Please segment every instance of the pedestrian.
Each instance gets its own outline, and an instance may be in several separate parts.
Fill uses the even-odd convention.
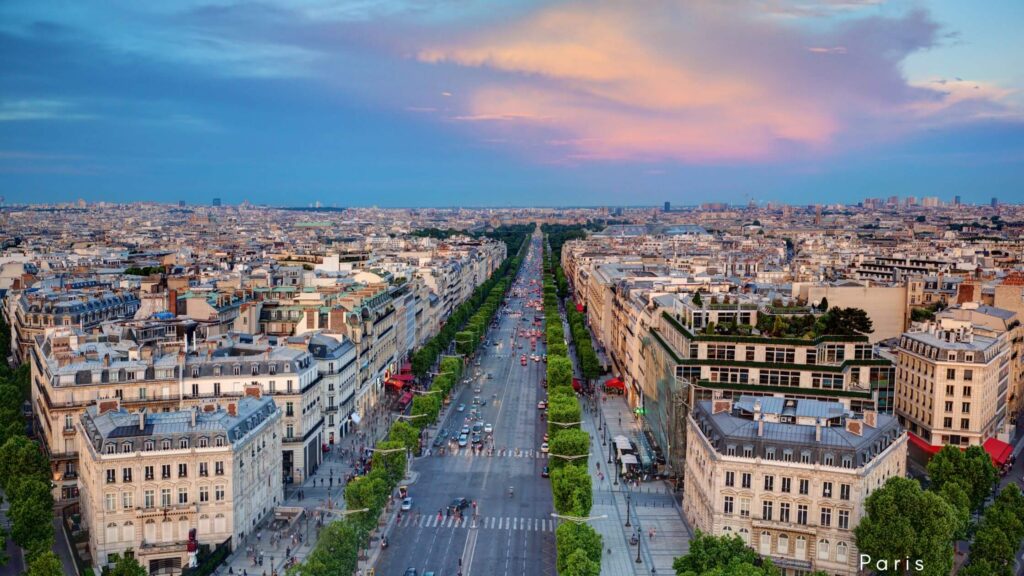
[[[649,529],[648,532],[649,540],[653,540],[653,529]]]

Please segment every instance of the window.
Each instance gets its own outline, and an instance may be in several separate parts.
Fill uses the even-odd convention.
[[[238,365],[234,365],[232,369],[233,371],[233,375],[240,375],[241,369],[242,368]]]
[[[817,556],[818,560],[829,560],[829,541],[825,539],[818,540],[817,551]]]
[[[167,439],[166,439],[161,442],[162,447],[162,450],[170,450],[171,446],[171,441]]]
[[[199,465],[199,476],[201,477],[205,477],[209,475],[208,468],[208,463],[204,462],[200,462]]]
[[[765,451],[765,459],[768,460],[775,460],[776,449],[773,447],[768,447]]]
[[[845,530],[849,529],[850,512],[847,510],[838,510],[838,528]]]
[[[764,490],[769,491],[774,491],[774,481],[775,477],[772,475],[764,475]]]
[[[973,381],[973,370],[969,369],[965,369],[964,371],[963,380],[966,381]]]
[[[219,397],[221,394],[221,386],[219,382],[215,382],[213,386],[214,386],[214,390],[213,395]]]
[[[955,380],[956,378],[956,370],[952,368],[948,368],[946,372],[946,379],[949,380]]]
[[[169,507],[171,504],[171,492],[170,488],[161,488],[161,507]]]
[[[811,365],[816,364],[817,356],[817,349],[809,349],[806,353],[806,363]]]
[[[795,349],[790,347],[765,347],[765,362],[772,363],[784,363],[793,364],[795,361]]]
[[[800,462],[804,464],[811,464],[811,455],[810,451],[803,450],[805,451],[801,451],[800,458]]]
[[[725,485],[730,487],[734,486],[734,479],[735,473],[731,471],[725,471]]]
[[[765,500],[762,504],[762,519],[767,520],[772,520],[773,512],[773,502],[770,500]]]
[[[809,479],[799,479],[799,494],[804,495],[809,495]]]
[[[292,380],[288,380],[287,379],[286,384],[287,393],[291,394],[293,391],[293,382]]]
[[[192,384],[191,385],[191,394],[194,398],[195,397],[199,396],[199,385],[194,383]]]
[[[786,502],[780,502],[780,515],[779,520],[782,522],[790,522],[790,503]]]
[[[844,455],[842,458],[842,468],[853,468],[853,457],[850,455]]]
[[[105,494],[105,510],[108,512],[112,512],[116,511],[116,494],[112,493]]]
[[[154,507],[155,494],[153,490],[146,490],[144,493],[144,506],[146,509],[150,509]]]
[[[286,402],[286,409],[285,416],[289,417],[294,416],[294,406],[293,402]]]
[[[189,442],[187,438],[181,438],[179,442],[179,448],[182,449],[187,449],[189,446]]]
[[[781,487],[781,491],[785,493],[791,493],[791,478],[787,477],[782,477]]]
[[[72,430],[74,427],[73,416],[69,414],[66,414],[64,420],[64,430]]]
[[[161,467],[161,479],[169,479],[171,476],[171,466],[168,464],[162,464]]]
[[[199,489],[199,500],[202,504],[209,501],[209,487],[205,486],[201,486]]]
[[[215,500],[219,502],[224,500],[225,493],[224,490],[224,485],[215,485]]]
[[[963,402],[962,405],[962,413],[970,413],[971,405],[970,407],[970,402]]]
[[[822,496],[826,498],[832,498],[833,482],[823,482],[822,489]]]
[[[147,389],[145,388],[140,388],[138,391],[138,395],[140,400],[146,400],[147,398]]]
[[[741,484],[742,488],[746,488],[747,489],[751,488],[751,484],[752,476],[750,473],[742,473],[741,478]]]
[[[823,465],[829,466],[833,466],[834,464],[834,455],[830,453],[826,453],[823,458]]]
[[[966,430],[970,429],[970,422],[969,418],[962,418],[961,420],[960,427],[961,429]]]
[[[741,498],[739,502],[739,515],[742,517],[749,517],[750,513],[750,499],[746,498]]]
[[[187,469],[188,467],[186,463],[178,463],[178,477],[183,478],[188,476]]]
[[[808,509],[807,505],[802,504],[798,504],[797,509],[797,523],[801,525],[806,525],[808,520]]]
[[[133,492],[127,491],[122,493],[122,508],[125,510],[129,510],[133,508]]]
[[[843,375],[840,373],[828,373],[814,372],[812,375],[812,387],[816,388],[831,389],[843,389]]]
[[[224,439],[222,436],[218,436],[215,438],[214,445],[217,447],[222,447],[224,444]]]
[[[111,484],[116,482],[116,471],[113,469],[106,469],[106,483]]]
[[[767,530],[763,530],[760,534],[760,553],[763,555],[769,555],[772,549],[771,542],[771,535]]]
[[[290,423],[286,428],[286,438],[290,439],[295,437],[294,436],[294,426]]]
[[[748,458],[752,458],[753,456],[753,446],[748,445],[743,447],[743,457]]]
[[[734,500],[733,496],[724,496],[724,506],[723,510],[724,514],[729,515],[733,514]]]
[[[751,362],[755,361],[755,346],[747,346],[745,351],[745,355],[746,361]]]
[[[727,445],[726,450],[726,455],[729,456],[735,456],[736,454],[736,446],[734,445]]]
[[[735,346],[731,345],[717,344],[707,344],[707,359],[726,360],[735,360]]]
[[[116,446],[113,444],[106,444],[105,447],[105,453],[108,454],[115,454],[116,452]]]
[[[972,390],[972,386],[965,386],[963,389],[963,395],[966,399],[967,398],[971,397]]]
[[[822,507],[820,510],[820,526],[827,527],[831,527],[832,509],[828,507]]]
[[[128,483],[132,482],[132,468],[122,468],[122,476],[123,482]]]
[[[850,500],[850,484],[840,484],[840,500]]]
[[[148,451],[146,452],[153,451],[155,448],[155,443],[151,440],[147,440],[144,444],[144,451]]]
[[[788,536],[785,534],[779,534],[777,542],[777,552],[781,554],[787,554],[789,546],[788,545]]]
[[[178,488],[178,504],[183,505],[188,503],[188,488]]]
[[[947,412],[953,412],[954,406],[954,402],[952,401],[948,401],[944,402],[944,411]]]
[[[154,467],[150,465],[144,466],[144,474],[145,480],[154,480]]]
[[[793,451],[790,449],[784,449],[783,452],[782,456],[782,460],[786,462],[791,462],[793,459]]]
[[[951,396],[955,394],[955,389],[953,385],[947,385],[946,388],[946,392],[947,396]]]
[[[216,462],[215,463],[215,474],[219,476],[224,474],[224,466],[222,461],[218,461]]]
[[[207,448],[209,443],[207,438],[204,437],[199,439],[198,443],[198,447],[201,448]]]
[[[191,371],[192,377],[193,378],[198,378],[200,373],[199,367],[193,367]]]

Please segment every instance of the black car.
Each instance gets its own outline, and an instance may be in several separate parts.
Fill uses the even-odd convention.
[[[438,433],[433,443],[433,447],[441,447],[445,442],[447,438],[448,434],[445,429],[441,429]]]
[[[404,576],[417,576],[418,574],[417,570],[414,568],[408,568],[405,572]]]
[[[461,510],[466,508],[470,505],[466,498],[455,498],[451,503],[448,508],[452,511]]]

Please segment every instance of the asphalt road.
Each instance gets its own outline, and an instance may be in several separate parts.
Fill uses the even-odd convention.
[[[540,475],[548,460],[540,451],[545,426],[536,405],[546,395],[541,383],[547,364],[528,360],[528,366],[520,366],[520,353],[531,354],[528,338],[519,350],[520,337],[513,350],[511,340],[520,328],[532,328],[534,310],[528,309],[522,314],[530,320],[523,322],[519,316],[501,316],[499,327],[486,336],[501,345],[481,347],[481,366],[469,365],[467,375],[492,373],[494,379],[476,378],[453,394],[452,405],[440,427],[457,432],[472,407],[473,397],[478,395],[486,403],[480,410],[484,423],[493,423],[493,455],[477,454],[468,448],[419,458],[412,464],[420,478],[409,490],[414,502],[413,511],[404,514],[388,536],[389,544],[376,567],[380,576],[403,576],[408,568],[415,568],[420,576],[432,570],[437,575],[456,576],[461,568],[463,576],[546,576],[555,574],[554,526],[552,498],[548,479]],[[541,243],[539,234],[532,239],[530,252],[520,272],[521,285],[530,288],[530,279],[540,281]],[[460,522],[443,512],[454,498],[464,498],[477,503],[476,518],[470,505]],[[522,310],[527,299],[541,299],[532,293],[526,298],[512,298],[509,310]],[[461,414],[454,408],[462,402],[467,406]],[[545,354],[539,342],[537,354]]]

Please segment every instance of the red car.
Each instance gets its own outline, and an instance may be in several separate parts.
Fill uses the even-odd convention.
[[[520,359],[521,364],[522,366],[526,366],[527,364],[527,359],[526,355],[522,355]]]

